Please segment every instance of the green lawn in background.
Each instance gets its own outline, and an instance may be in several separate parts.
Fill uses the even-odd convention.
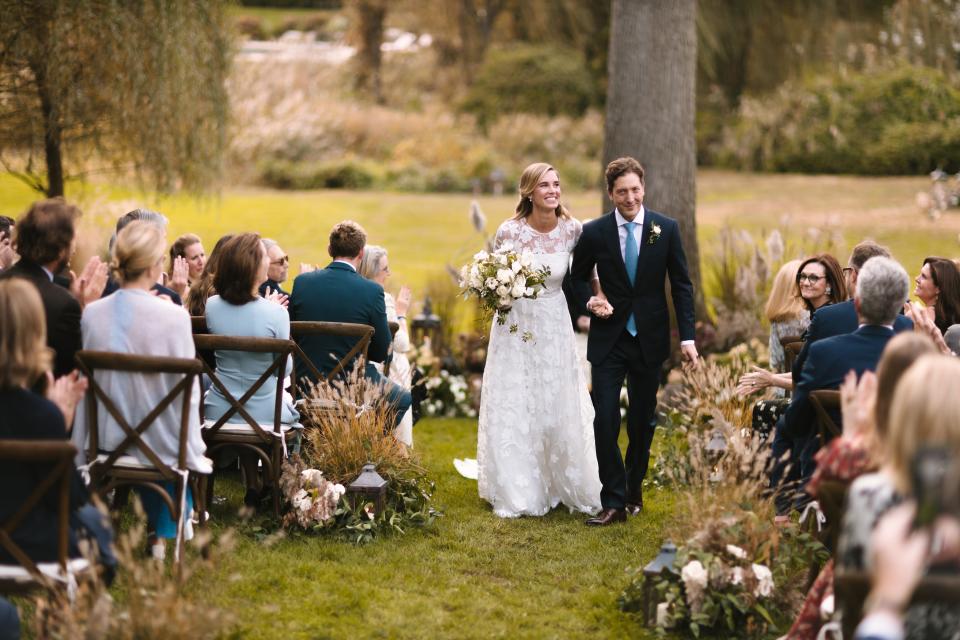
[[[459,476],[452,465],[453,458],[476,456],[476,421],[468,419],[425,419],[415,426],[416,449],[437,485],[436,504],[446,512],[432,530],[381,539],[363,548],[321,537],[301,535],[267,546],[241,530],[238,548],[217,558],[214,569],[201,572],[190,582],[190,596],[224,609],[245,638],[601,638],[648,637],[639,620],[618,611],[615,600],[629,579],[624,568],[643,565],[655,557],[675,506],[673,492],[648,490],[645,513],[622,526],[590,529],[583,524],[584,516],[557,509],[545,517],[505,520],[495,517],[477,494],[477,483]],[[214,511],[217,529],[237,525],[226,506]],[[220,483],[218,493],[229,488],[234,509],[241,501],[239,486]]]
[[[162,198],[115,187],[69,184],[67,193],[87,211],[87,229],[98,227],[95,251],[105,247],[110,219],[134,206],[147,206],[164,212],[171,220],[170,239],[189,230],[202,236],[208,252],[221,233],[254,230],[279,241],[292,259],[290,286],[301,262],[328,263],[325,247],[329,230],[337,221],[349,218],[359,221],[369,232],[369,242],[383,245],[389,249],[394,288],[405,282],[415,288],[415,296],[431,278],[443,277],[445,263],[458,268],[482,245],[483,237],[472,229],[468,217],[470,194],[421,194],[384,192],[314,191],[293,192],[251,188],[230,188],[219,196],[198,201],[182,195]],[[927,178],[880,178],[754,174],[702,171],[698,176],[698,227],[705,274],[710,256],[717,251],[716,235],[725,224],[759,235],[779,227],[793,246],[824,246],[828,237],[839,234],[846,245],[838,257],[844,263],[848,249],[859,240],[869,236],[888,245],[913,276],[926,255],[959,256],[960,212],[949,213],[936,222],[930,221],[916,208],[915,195],[929,186]],[[0,214],[18,216],[36,195],[10,175],[0,175]],[[501,197],[483,196],[478,200],[488,219],[488,233],[513,213],[515,197],[507,194]],[[581,219],[600,214],[600,193],[565,193],[566,204]]]

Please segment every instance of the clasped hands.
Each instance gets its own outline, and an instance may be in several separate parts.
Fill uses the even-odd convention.
[[[586,304],[586,308],[597,317],[605,319],[610,317],[615,310],[605,297],[593,295]]]

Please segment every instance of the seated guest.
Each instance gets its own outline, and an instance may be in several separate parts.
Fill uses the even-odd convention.
[[[849,492],[836,559],[838,570],[872,570],[871,534],[884,514],[914,492],[911,479],[911,468],[922,449],[936,448],[945,453],[955,466],[960,457],[960,395],[942,392],[960,383],[960,363],[955,358],[941,355],[925,355],[912,365],[899,382],[894,392],[888,420],[889,431],[884,446],[884,461],[879,472],[861,476],[853,483]],[[960,625],[960,616],[955,608],[945,605],[910,606],[905,617],[906,637],[930,639],[951,638]]]
[[[139,208],[125,214],[118,219],[114,235],[110,238],[109,248],[112,255],[118,235],[126,226],[136,221],[142,221],[156,225],[165,235],[168,223],[166,216],[151,210]],[[151,289],[156,295],[165,297],[178,306],[182,306],[183,302],[180,294],[162,284],[162,271],[161,276],[153,285]],[[110,278],[103,292],[104,297],[111,294],[118,289],[120,285],[116,279]]]
[[[205,313],[209,334],[274,338],[286,340],[290,338],[290,322],[288,313],[283,307],[258,296],[258,286],[266,276],[269,259],[258,234],[246,233],[235,236],[222,247],[214,283],[217,293],[207,301]],[[215,351],[217,375],[233,396],[239,400],[270,366],[276,354],[229,351]],[[243,406],[258,423],[271,426],[266,431],[272,431],[276,403],[277,375],[273,374]],[[252,452],[239,455],[244,466],[247,486],[246,504],[253,507],[258,501],[262,486],[258,469],[259,458]],[[205,419],[215,421],[228,411],[230,405],[217,386],[212,386],[205,395]],[[288,425],[298,424],[299,416],[288,393],[283,393],[281,423]],[[241,415],[235,413],[228,422],[246,423]],[[292,373],[292,362],[288,361],[284,376]]]
[[[286,296],[290,294],[281,288],[282,283],[287,279],[289,270],[289,256],[286,255],[276,241],[269,239],[263,239],[262,241],[267,250],[269,258],[269,267],[266,280],[259,286],[259,296],[266,297],[271,293],[278,293]]]
[[[37,290],[25,280],[14,278],[0,281],[0,440],[41,440],[66,441],[76,406],[86,389],[86,380],[71,374],[54,381],[50,372],[51,354],[46,344],[44,310]],[[78,538],[92,538],[97,547],[100,559],[110,580],[116,567],[116,560],[111,549],[112,533],[108,522],[89,501],[89,495],[76,469],[71,467],[69,557],[81,557]],[[15,543],[35,562],[57,562],[59,491],[54,486],[10,535]],[[6,520],[19,510],[24,499],[42,483],[51,469],[38,467],[36,463],[16,463],[7,461],[0,472],[4,488],[0,500],[0,520]],[[0,546],[0,563],[15,564],[15,560]],[[31,390],[39,381],[46,384],[46,397]]]
[[[17,225],[15,244],[21,259],[13,266],[0,273],[0,278],[16,277],[25,279],[34,285],[40,295],[43,305],[47,330],[47,344],[55,352],[53,372],[55,376],[62,376],[75,369],[74,356],[81,344],[80,321],[82,308],[81,303],[68,289],[54,283],[54,275],[66,269],[73,252],[75,241],[75,221],[80,215],[79,209],[59,198],[35,202],[20,219]]]
[[[843,435],[832,440],[816,454],[817,466],[805,490],[813,498],[819,500],[821,487],[824,482],[838,482],[848,484],[861,475],[876,469],[883,460],[885,443],[889,432],[889,413],[894,391],[899,380],[915,361],[925,354],[936,354],[937,350],[932,341],[924,336],[909,331],[896,336],[888,343],[879,362],[876,375],[868,371],[863,374],[858,382],[851,371],[841,386],[843,421]],[[826,563],[809,591],[800,613],[787,636],[790,640],[815,639],[825,621],[821,615],[823,603],[833,595],[834,566],[831,558]],[[828,521],[828,526],[838,526]]]
[[[235,236],[228,234],[220,238],[215,245],[213,250],[207,259],[199,281],[189,289],[186,301],[186,307],[191,316],[204,316],[205,308],[208,299],[215,294],[214,279],[223,246]]]
[[[784,455],[790,451],[790,478],[805,482],[814,471],[814,455],[819,446],[814,410],[810,400],[810,392],[822,389],[837,389],[849,371],[853,370],[858,375],[875,369],[884,348],[894,334],[893,325],[899,311],[908,296],[909,278],[901,266],[889,258],[877,257],[866,262],[858,277],[854,303],[861,327],[854,332],[821,340],[812,345],[799,382],[784,416],[777,424],[772,454],[776,464],[771,478],[772,488],[777,489],[784,470]],[[788,505],[785,493],[781,493],[778,502],[778,515],[785,515]],[[842,424],[841,416],[834,416],[834,422]]]
[[[411,388],[412,369],[406,354],[411,348],[407,326],[406,315],[409,309],[411,292],[408,286],[402,286],[396,299],[384,289],[384,297],[388,322],[398,322],[399,328],[393,339],[388,378],[407,391]],[[390,275],[387,252],[382,246],[366,245],[360,267],[360,273],[364,278],[371,280],[384,287]],[[410,448],[413,444],[412,434],[413,418],[412,411],[406,411],[394,433],[397,439]],[[379,373],[383,373],[381,364],[373,363]]]
[[[290,305],[291,319],[297,321],[321,321],[366,324],[374,327],[375,332],[369,346],[364,374],[370,380],[383,386],[386,399],[395,413],[395,421],[398,425],[412,402],[410,393],[391,381],[382,377],[372,363],[386,360],[392,339],[387,319],[383,288],[377,283],[364,279],[357,272],[362,259],[366,242],[366,233],[358,223],[346,221],[336,225],[330,233],[328,252],[333,260],[326,268],[299,275],[295,280]],[[321,372],[329,374],[356,343],[356,338],[332,336],[304,336],[299,342],[301,348]],[[313,376],[304,366],[297,374],[309,379]]]
[[[5,216],[0,216],[0,271],[8,269],[17,261],[18,257],[12,243],[13,232],[15,227],[15,222],[12,218]]]
[[[928,257],[924,261],[920,274],[916,277],[914,293],[927,308],[928,313],[932,313],[935,324],[941,333],[945,333],[951,325],[960,323],[960,272],[953,261],[944,258]]]
[[[181,297],[185,299],[188,288],[198,282],[202,274],[206,258],[205,252],[200,239],[197,235],[188,233],[177,238],[171,246],[170,251],[170,265],[169,282],[171,286]],[[187,271],[184,275],[183,271],[184,266]]]
[[[804,345],[794,363],[792,372],[794,383],[798,382],[811,345],[821,339],[854,332],[858,327],[858,318],[852,299],[825,306],[812,313],[810,323],[804,338]],[[860,270],[869,259],[875,257],[890,257],[889,250],[872,241],[864,241],[855,246],[848,261],[848,266],[843,270],[846,275],[846,289],[851,295],[855,289]],[[898,315],[894,322],[894,329],[896,333],[913,329],[913,324],[908,318]]]
[[[126,226],[117,236],[112,267],[120,288],[115,293],[88,306],[82,317],[83,348],[89,350],[192,359],[196,356],[189,317],[184,309],[152,295],[151,290],[162,271],[166,249],[165,235],[158,225],[143,221],[136,221]],[[117,406],[118,410],[134,424],[145,417],[182,378],[176,374],[144,374],[115,371],[97,373],[97,382]],[[175,401],[168,406],[142,435],[143,440],[166,464],[178,465],[182,402]],[[125,440],[126,434],[107,410],[100,410],[97,425],[86,425],[84,411],[78,411],[73,438],[79,449],[86,451],[88,429],[98,429],[100,449],[111,452]],[[205,448],[199,425],[200,386],[195,382],[190,398],[186,467],[197,473],[210,473],[213,465],[204,455]],[[143,491],[142,496],[151,534],[159,539],[176,537],[177,526],[164,502],[154,491]],[[131,447],[126,453],[147,464],[153,464],[139,448]],[[183,516],[188,524],[192,499],[188,493],[188,506]],[[162,557],[162,544],[156,544],[154,554]]]

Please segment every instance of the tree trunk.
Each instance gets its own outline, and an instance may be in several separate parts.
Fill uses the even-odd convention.
[[[383,41],[384,23],[387,10],[387,6],[385,0],[358,0],[355,4],[358,17],[358,27],[360,44],[356,59],[357,63],[356,78],[358,88],[365,89],[378,104],[383,104],[383,99],[381,79],[382,57],[381,46]]]
[[[696,0],[613,0],[608,65],[609,77],[603,163],[628,155],[637,158],[645,168],[645,206],[678,220],[691,277],[694,286],[697,318],[706,318],[702,291],[695,214],[696,185],[695,110],[696,44]],[[608,211],[612,206],[604,189],[603,208]]]
[[[64,197],[64,180],[62,156],[62,129],[56,107],[51,97],[43,69],[38,65],[34,65],[33,70],[40,100],[44,127],[44,145],[47,182],[46,193],[47,197]]]

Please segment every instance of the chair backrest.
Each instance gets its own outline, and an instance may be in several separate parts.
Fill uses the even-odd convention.
[[[295,349],[295,345],[292,340],[258,337],[244,337],[202,334],[194,334],[194,340],[197,351],[229,351],[274,354],[272,362],[238,400],[229,390],[219,377],[218,372],[201,359],[204,372],[230,405],[229,409],[212,425],[206,428],[205,433],[216,434],[230,418],[237,414],[245,421],[264,442],[269,442],[271,437],[249,413],[243,406],[269,379],[271,375],[276,374],[276,382],[273,427],[273,432],[280,435],[282,413],[285,366]]]
[[[205,316],[191,316],[192,333],[197,334],[204,334],[208,333],[207,325]]]
[[[826,520],[825,526],[821,532],[820,538],[822,542],[832,554],[836,552],[838,539],[842,526],[842,521],[846,499],[850,483],[833,480],[822,480],[817,489],[817,500]]]
[[[785,358],[785,371],[788,372],[792,371],[793,365],[803,346],[803,340],[801,336],[787,336],[780,339],[780,343],[784,350]]]
[[[291,337],[298,342],[303,337],[316,336],[356,337],[357,341],[351,350],[346,353],[326,375],[322,373],[297,344],[294,352],[295,356],[310,372],[318,382],[330,383],[340,375],[346,373],[354,359],[358,358],[365,361],[370,342],[376,330],[372,326],[363,324],[314,321],[291,321]]]
[[[863,617],[863,605],[871,587],[870,573],[860,571],[849,571],[837,570],[834,576],[834,587],[836,610],[843,612],[843,638],[853,638],[856,627]],[[960,606],[960,575],[954,574],[929,574],[923,577],[913,592],[910,604],[931,604],[936,603],[951,607],[955,610]]]
[[[24,520],[39,504],[50,489],[55,487],[57,491],[57,560],[65,571],[68,558],[69,525],[69,497],[73,458],[76,454],[76,448],[69,441],[33,440],[0,440],[0,464],[23,463],[34,465],[51,464],[50,471],[23,501],[17,511],[0,524],[0,546],[4,549],[39,582],[47,585],[47,578],[43,576],[34,562],[12,539],[12,535]]]
[[[133,448],[138,449],[167,480],[176,480],[177,474],[141,437],[175,400],[178,395],[182,396],[178,452],[178,468],[186,469],[187,446],[190,417],[190,404],[194,380],[202,371],[202,363],[194,358],[179,358],[84,350],[76,354],[77,365],[90,382],[87,392],[86,411],[88,430],[87,460],[92,462],[97,459],[99,451],[99,433],[98,408],[101,403],[127,436],[99,465],[104,469],[114,466],[119,458]],[[137,425],[132,426],[97,380],[97,371],[106,371],[128,373],[132,375],[179,374],[183,376],[161,399]]]
[[[810,399],[816,414],[821,440],[821,445],[824,445],[835,437],[841,435],[842,431],[833,418],[840,410],[840,392],[836,390],[815,390],[810,393]]]

